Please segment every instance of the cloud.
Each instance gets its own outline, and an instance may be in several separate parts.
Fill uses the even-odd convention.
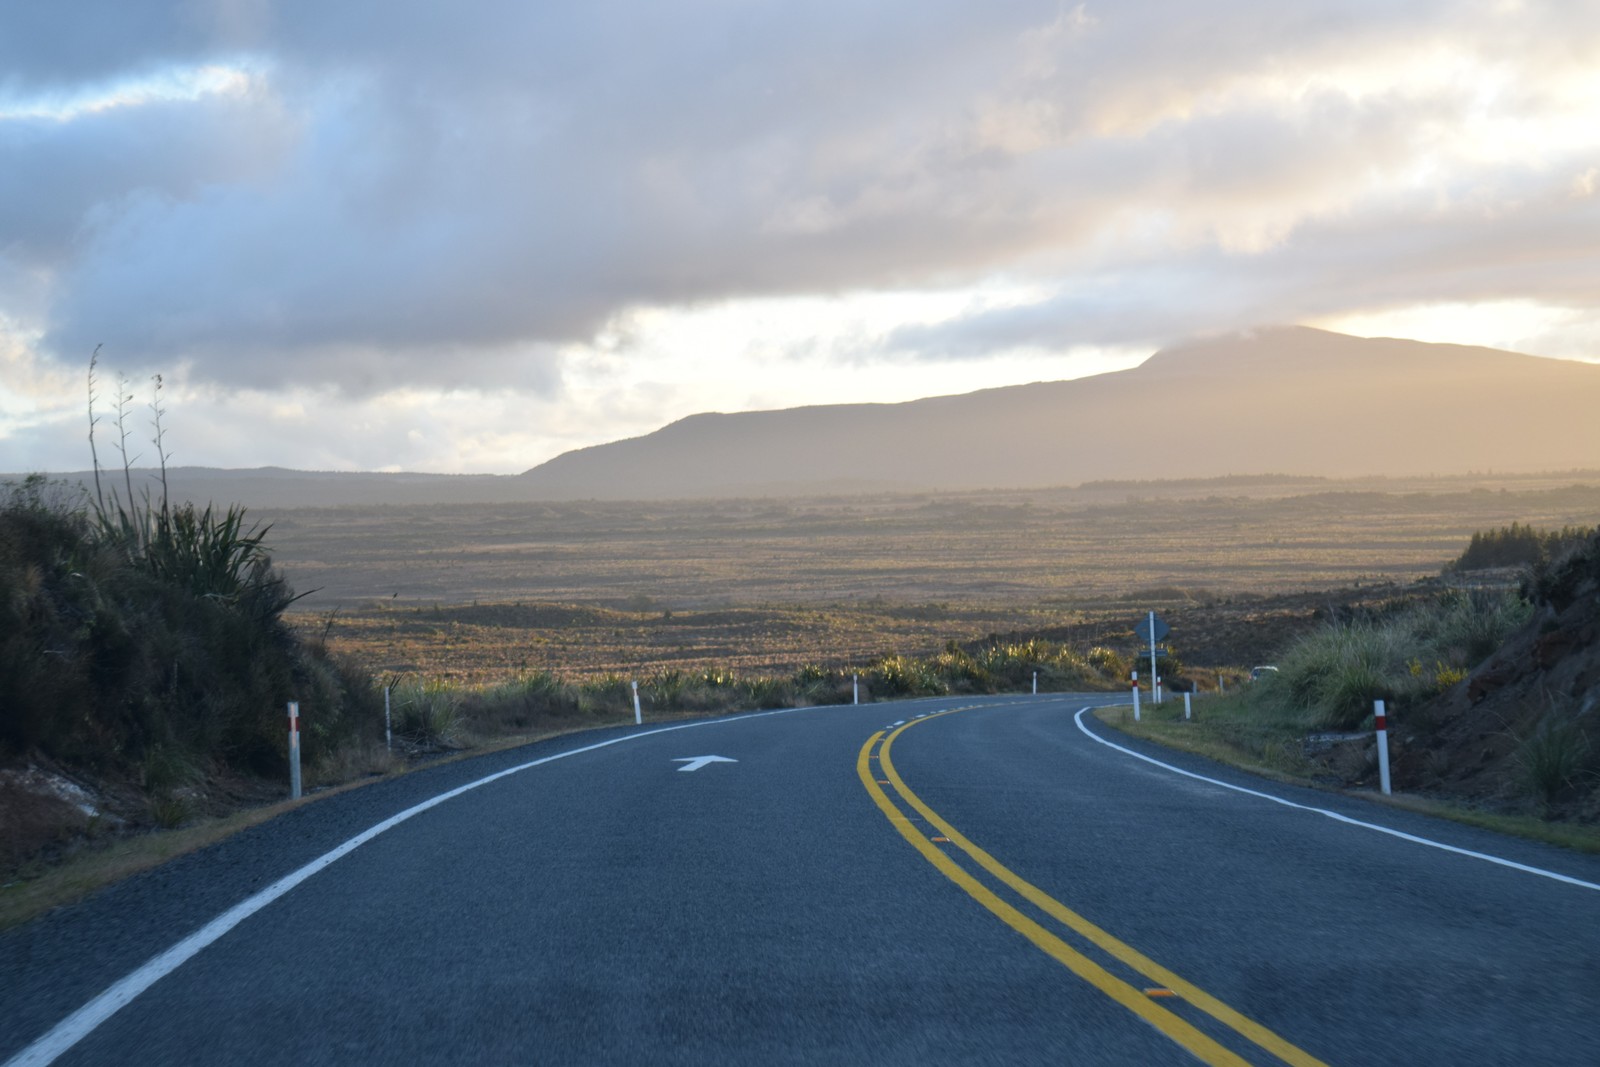
[[[180,5],[102,0],[92,16],[23,4],[0,43],[0,277],[28,280],[0,298],[0,311],[42,359],[74,365],[101,341],[128,367],[179,371],[197,387],[330,390],[348,398],[390,397],[400,385],[465,390],[508,383],[530,395],[560,398],[569,356],[643,310],[815,295],[1027,284],[1051,296],[890,331],[875,349],[893,358],[985,359],[1014,348],[1157,344],[1183,334],[1419,301],[1513,297],[1573,305],[1593,290],[1600,13],[1570,4],[1419,2],[1353,9],[1347,3],[1003,2],[560,4],[222,0]],[[617,360],[650,360],[649,342],[619,348]]]

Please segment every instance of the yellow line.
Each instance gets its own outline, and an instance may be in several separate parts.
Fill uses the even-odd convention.
[[[1120,980],[1008,904],[949,859],[911,825],[888,798],[868,771],[867,751],[883,736],[879,731],[862,748],[858,760],[858,773],[864,786],[893,825],[931,863],[967,893],[1057,961],[1205,1062],[1216,1067],[1249,1067],[1248,1062],[1169,1011],[1154,1004],[1138,990]]]
[[[931,716],[902,726],[887,737],[878,752],[880,769],[903,799],[929,823],[977,862],[980,866],[1038,908],[1124,964],[1167,989],[1293,1067],[1327,1067],[1326,1064],[1135,950],[1012,872],[950,825],[913,793],[896,772],[889,753],[894,740],[910,726],[938,716]],[[902,817],[896,827],[926,854],[931,851],[970,881],[969,876],[919,835],[908,832],[909,822]],[[1102,970],[1108,979],[1137,994],[1139,1003],[1150,1006],[1147,998]],[[880,808],[894,805],[877,789]],[[881,733],[869,741],[857,765],[865,767],[864,755]],[[1074,951],[1045,932],[1068,952]]]

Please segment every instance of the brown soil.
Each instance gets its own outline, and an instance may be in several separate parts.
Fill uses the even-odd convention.
[[[1539,604],[1533,619],[1463,681],[1414,714],[1414,722],[1399,729],[1401,749],[1395,764],[1397,784],[1488,806],[1562,820],[1592,822],[1600,820],[1600,671],[1600,542],[1600,537],[1536,582]],[[1539,785],[1540,748],[1549,760],[1565,753],[1570,773],[1560,777],[1553,772]]]

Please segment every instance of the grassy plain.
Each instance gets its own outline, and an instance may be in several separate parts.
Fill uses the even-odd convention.
[[[1144,609],[1168,614],[1181,655],[1244,664],[1273,634],[1209,647],[1196,630],[1204,618],[1244,620],[1263,598],[1303,594],[1284,609],[1285,636],[1334,589],[1361,589],[1366,596],[1439,572],[1476,531],[1517,521],[1546,527],[1590,523],[1600,514],[1600,484],[1590,475],[1348,483],[1303,479],[1113,484],[1047,490],[787,499],[317,508],[264,513],[275,558],[296,588],[316,590],[296,605],[295,622],[371,669],[483,684],[537,668],[583,677],[655,667],[791,670],[805,663],[846,664],[888,653],[922,653],[994,633],[1036,633],[1095,641],[1130,629]],[[1186,614],[1187,633],[1170,616]]]

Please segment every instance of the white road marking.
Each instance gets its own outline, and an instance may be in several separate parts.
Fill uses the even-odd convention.
[[[734,759],[712,755],[674,759],[673,762],[678,762],[686,764],[677,769],[681,772],[691,772],[696,771],[709,764],[718,763],[734,763],[739,761]]]
[[[1393,837],[1587,889],[1600,891],[1600,885],[1544,869],[1523,864],[1503,858],[1462,848],[1376,824],[1366,822],[1329,810],[1299,803],[1277,796],[1215,779],[1168,764],[1100,737],[1085,727],[1083,716],[1095,708],[1085,707],[1077,711],[1074,720],[1081,732],[1098,743],[1173,773],[1289,807],[1322,815],[1339,822],[1385,834]]]
[[[423,801],[373,826],[246,899],[118,981],[7,1061],[4,1067],[45,1067],[149,988],[245,920],[314,875],[382,833],[446,801],[500,779],[554,761],[659,734],[818,708],[783,709],[663,727],[628,735],[533,760],[487,776]]]

